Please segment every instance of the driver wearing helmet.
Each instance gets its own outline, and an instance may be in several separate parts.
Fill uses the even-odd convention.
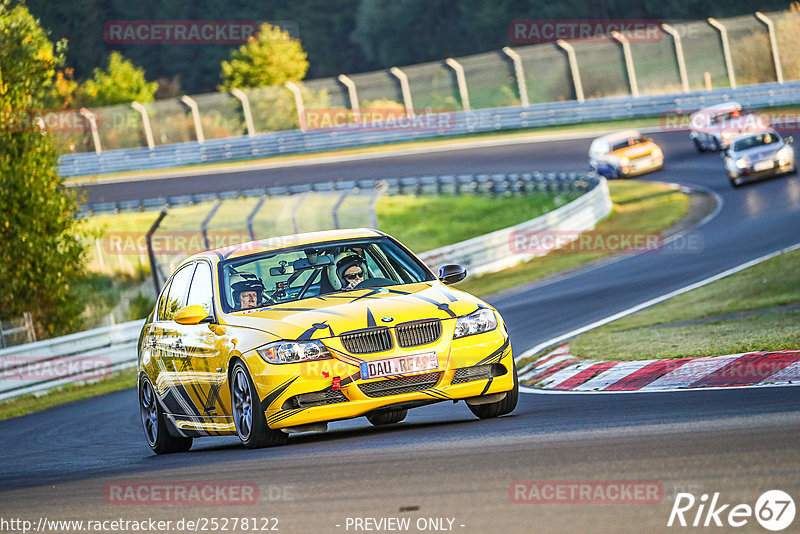
[[[230,285],[233,292],[234,306],[239,310],[257,307],[261,304],[263,291],[265,291],[265,287],[262,281],[255,275],[248,273],[243,273],[238,276],[242,279]]]
[[[366,271],[364,261],[360,256],[354,253],[348,253],[336,262],[336,270],[342,285],[342,289],[348,290],[353,289],[365,279],[366,275]]]

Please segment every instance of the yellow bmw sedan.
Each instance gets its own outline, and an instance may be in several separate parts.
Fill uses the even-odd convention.
[[[497,311],[480,299],[449,287],[466,276],[466,271],[458,265],[444,265],[436,277],[422,261],[392,237],[372,229],[317,232],[252,242],[201,253],[186,259],[168,280],[142,330],[138,344],[138,387],[140,412],[146,440],[158,454],[188,450],[196,436],[237,435],[248,449],[286,443],[289,433],[326,430],[328,422],[364,416],[374,425],[394,424],[405,419],[408,409],[438,402],[464,400],[471,411],[482,419],[511,413],[518,401],[518,382],[506,325]]]

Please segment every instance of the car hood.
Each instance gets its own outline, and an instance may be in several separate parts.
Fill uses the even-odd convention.
[[[655,143],[649,142],[630,147],[626,147],[610,152],[610,154],[619,157],[626,157],[629,159],[633,159],[651,154],[655,150],[656,146]]]
[[[742,157],[751,162],[761,161],[767,159],[772,159],[776,157],[778,152],[782,149],[784,145],[781,145],[776,148],[771,146],[763,147],[755,147],[748,150],[741,151],[736,153],[736,158],[742,158]]]
[[[287,303],[227,314],[224,321],[231,325],[262,330],[277,339],[297,340],[320,339],[337,336],[345,332],[377,326],[393,326],[406,321],[431,318],[448,319],[468,314],[488,305],[479,299],[466,293],[450,288],[439,282],[418,283],[365,289],[334,293]]]

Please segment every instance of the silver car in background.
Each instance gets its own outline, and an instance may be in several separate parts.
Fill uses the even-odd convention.
[[[738,102],[727,102],[704,108],[690,115],[690,123],[691,127],[690,138],[693,142],[698,152],[727,150],[732,139],[739,135],[767,130],[769,126],[768,120],[755,113],[744,110]]]
[[[724,155],[724,161],[731,185],[737,187],[744,183],[771,176],[796,172],[795,156],[793,148],[788,144],[793,140],[790,138],[784,139],[774,129],[770,128],[762,132],[741,135],[733,139],[728,150]]]

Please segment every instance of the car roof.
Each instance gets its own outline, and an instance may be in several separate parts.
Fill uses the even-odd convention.
[[[201,258],[208,258],[214,260],[223,260],[251,255],[291,247],[307,245],[315,243],[339,241],[357,238],[363,238],[381,236],[386,235],[379,231],[367,228],[329,230],[279,236],[228,246],[199,253],[187,258],[182,264]]]
[[[738,102],[732,101],[730,102],[726,102],[706,107],[698,111],[703,112],[720,112],[731,111],[743,108]]]
[[[632,129],[630,130],[626,130],[605,135],[596,139],[601,140],[611,143],[623,140],[637,137],[641,137],[641,133],[638,130]]]

